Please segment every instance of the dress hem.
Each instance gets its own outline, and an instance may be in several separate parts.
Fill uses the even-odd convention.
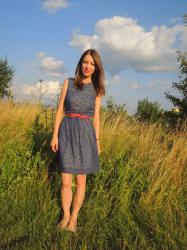
[[[73,174],[81,174],[79,175],[83,174],[87,175],[88,174],[93,174],[99,171],[100,169],[101,168],[89,170],[84,169],[86,170],[81,170],[80,172],[80,169],[70,169],[60,168],[60,172],[68,173]]]

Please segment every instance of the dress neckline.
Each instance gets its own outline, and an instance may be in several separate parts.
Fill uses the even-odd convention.
[[[83,83],[83,82],[81,83],[85,86],[92,84],[92,82],[87,83]]]

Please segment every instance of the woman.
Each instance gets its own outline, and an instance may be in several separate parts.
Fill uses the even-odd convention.
[[[61,179],[62,183],[61,192],[61,198],[64,215],[63,218],[58,225],[58,228],[66,229],[76,233],[78,214],[83,202],[85,196],[86,180],[87,174],[96,173],[99,169],[99,156],[100,152],[99,135],[100,118],[99,116],[102,96],[105,95],[104,80],[104,71],[100,57],[97,51],[93,49],[88,49],[81,56],[76,68],[74,78],[69,78],[64,81],[55,119],[54,130],[51,143],[51,147],[54,152],[57,152],[59,169],[61,170]],[[70,216],[70,210],[72,199],[72,174],[76,174],[76,191],[74,196],[72,213]],[[61,123],[63,109],[65,109],[65,116]]]

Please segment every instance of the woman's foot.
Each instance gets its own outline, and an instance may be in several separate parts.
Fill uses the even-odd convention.
[[[65,216],[67,217],[63,217],[63,219],[58,223],[57,227],[60,229],[65,229],[67,227],[69,220],[70,216]]]
[[[77,220],[75,219],[70,219],[67,227],[66,228],[66,229],[75,233],[77,230]]]

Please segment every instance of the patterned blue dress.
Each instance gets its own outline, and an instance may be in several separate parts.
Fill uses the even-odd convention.
[[[78,113],[91,116],[89,119],[82,119],[79,117],[72,117],[64,116],[61,123],[59,127],[58,136],[58,140],[57,163],[61,172],[75,174],[89,174],[97,172],[100,168],[99,163],[99,157],[96,139],[95,129],[93,123],[92,117],[93,117],[95,109],[95,105],[96,91],[94,87],[93,83],[85,83],[82,90],[78,89],[74,86],[74,78],[68,78],[68,86],[64,103],[64,110],[65,114],[73,112],[74,113]]]

